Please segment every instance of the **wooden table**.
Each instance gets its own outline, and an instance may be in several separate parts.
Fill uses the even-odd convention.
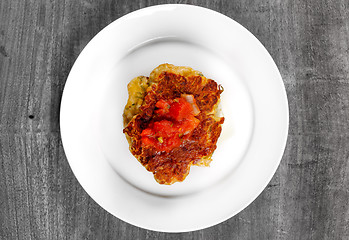
[[[150,1],[36,0],[0,0],[0,239],[209,239],[349,239],[349,34],[349,2],[345,0],[327,1],[315,0],[207,1]],[[273,57],[281,72],[289,98],[290,120],[289,137],[284,155],[276,174],[263,192],[251,205],[234,217],[216,226],[199,231],[177,234],[168,234],[144,230],[128,224],[107,213],[88,196],[77,181],[69,166],[62,147],[59,124],[59,111],[61,96],[67,76],[75,60],[83,48],[96,33],[116,19],[132,11],[155,4],[176,2],[200,5],[220,12],[238,21],[256,36],[264,45]]]

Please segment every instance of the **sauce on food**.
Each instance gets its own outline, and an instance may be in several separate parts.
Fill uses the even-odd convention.
[[[142,131],[141,136],[142,145],[149,146],[154,146],[159,151],[169,152],[173,149],[180,146],[182,142],[190,137],[192,132],[200,124],[200,120],[194,117],[200,113],[193,97],[187,95],[184,97],[166,100],[160,99],[155,105],[156,108],[154,112],[155,116],[153,120],[149,124],[147,128]]]

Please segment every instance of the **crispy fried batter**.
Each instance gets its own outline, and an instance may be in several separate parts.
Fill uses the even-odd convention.
[[[224,121],[224,117],[217,117],[215,114],[222,90],[214,80],[207,79],[198,72],[194,72],[194,74],[179,74],[175,73],[178,69],[173,70],[169,69],[172,65],[166,64],[166,71],[159,72],[154,70],[151,76],[151,82],[149,87],[147,88],[143,102],[137,113],[122,131],[129,137],[130,143],[130,151],[140,162],[147,170],[153,172],[155,180],[161,184],[172,184],[175,182],[183,181],[189,173],[190,165],[201,165],[208,166],[211,160],[211,156],[216,148],[216,144],[221,132],[221,125]],[[179,98],[182,94],[189,94],[193,95],[200,110],[200,114],[196,117],[200,120],[200,124],[194,129],[190,137],[182,142],[180,146],[173,149],[169,152],[159,152],[152,146],[142,146],[141,137],[142,132],[153,118],[156,103],[161,99],[165,100]],[[161,69],[165,65],[160,65]]]

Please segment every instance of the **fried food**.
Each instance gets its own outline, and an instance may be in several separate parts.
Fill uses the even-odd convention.
[[[219,105],[220,95],[223,91],[222,87],[213,80],[205,78],[202,73],[187,67],[180,67],[169,64],[163,64],[153,70],[149,77],[140,76],[132,80],[128,85],[129,98],[124,111],[124,132],[129,142],[131,152],[146,169],[154,174],[155,179],[158,183],[167,185],[183,181],[189,173],[191,165],[209,166],[213,152],[216,148],[216,144],[222,130],[221,126],[225,118],[220,116]]]

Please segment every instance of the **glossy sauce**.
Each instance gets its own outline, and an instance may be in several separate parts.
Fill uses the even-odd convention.
[[[141,135],[142,145],[155,147],[157,151],[162,151],[169,152],[173,149],[180,146],[182,142],[188,139],[193,131],[199,124],[200,120],[195,117],[198,113],[194,110],[197,109],[196,102],[189,103],[184,97],[166,100],[160,100],[155,104],[154,118],[149,124],[147,128],[142,131]]]

